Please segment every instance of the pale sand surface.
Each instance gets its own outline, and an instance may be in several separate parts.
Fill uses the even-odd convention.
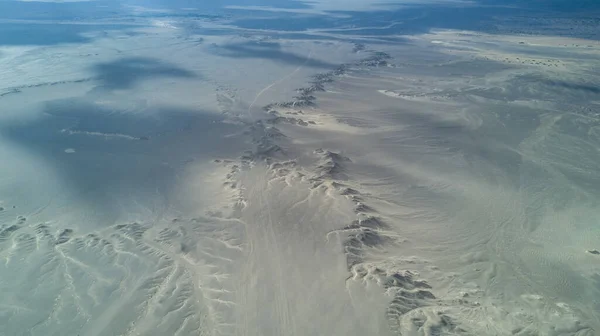
[[[347,31],[358,27],[318,28],[299,34],[238,27],[232,17],[189,18],[135,7],[130,21],[118,16],[111,21],[134,23],[134,28],[85,32],[86,42],[45,45],[0,45],[0,326],[0,335],[578,335],[596,335],[600,329],[599,205],[599,45],[595,40],[570,36],[536,36],[436,28],[420,34],[393,35],[403,43],[381,43],[380,37]],[[322,16],[333,4],[318,3],[313,9],[297,11]],[[258,12],[290,13],[263,8]]]

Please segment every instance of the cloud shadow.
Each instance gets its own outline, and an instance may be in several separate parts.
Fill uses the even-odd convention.
[[[0,23],[0,45],[8,46],[31,45],[46,46],[73,43],[90,43],[94,38],[85,35],[90,33],[132,29],[133,28],[139,28],[139,26],[120,24],[82,24],[32,23],[13,23]]]
[[[219,55],[234,58],[267,59],[282,63],[293,65],[304,65],[319,68],[330,69],[336,67],[337,65],[323,61],[310,58],[310,59],[306,56],[284,51],[279,43],[271,42],[242,42],[240,43],[234,43],[221,46],[218,46]]]
[[[591,84],[583,83],[574,83],[565,81],[551,80],[544,80],[543,83],[544,84],[551,87],[561,88],[565,89],[584,93],[597,95],[600,94],[600,86]]]
[[[84,202],[107,214],[122,211],[122,201],[141,200],[151,197],[168,198],[173,186],[177,184],[182,169],[191,162],[207,160],[242,152],[244,142],[235,137],[226,137],[225,134],[240,133],[236,125],[224,122],[221,116],[210,112],[165,106],[149,108],[141,113],[133,113],[92,103],[84,99],[64,99],[47,103],[41,116],[34,120],[4,123],[0,127],[0,133],[4,139],[44,162],[38,169],[56,172],[61,184]]]
[[[109,62],[96,64],[92,67],[93,71],[97,73],[97,77],[101,82],[103,87],[110,89],[128,89],[134,87],[141,81],[148,79],[164,77],[179,78],[195,78],[199,76],[192,72],[168,63],[151,58],[139,57],[133,57],[131,58],[124,58]]]

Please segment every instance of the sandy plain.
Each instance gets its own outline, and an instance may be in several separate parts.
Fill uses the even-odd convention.
[[[243,27],[230,17],[186,17],[136,7],[129,15],[65,24],[85,26],[74,41],[22,44],[5,42],[0,48],[0,158],[0,325],[0,335],[595,335],[600,329],[599,315],[598,164],[599,63],[600,45],[592,39],[438,29],[411,35],[394,34],[395,44],[353,28],[315,28],[305,33]]]

